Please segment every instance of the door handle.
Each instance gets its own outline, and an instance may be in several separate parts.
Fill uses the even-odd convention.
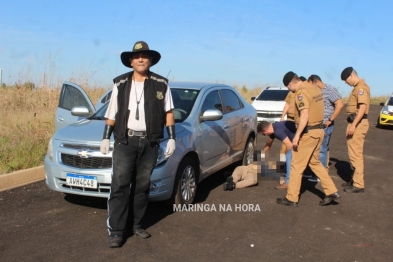
[[[225,123],[223,127],[224,129],[228,129],[229,127],[228,123]]]
[[[64,118],[60,117],[56,119],[59,121],[64,121]]]

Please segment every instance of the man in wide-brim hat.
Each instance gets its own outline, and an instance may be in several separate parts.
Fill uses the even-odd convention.
[[[142,41],[137,41],[130,52],[122,52],[121,61],[126,67],[133,68],[133,71],[126,73],[115,78],[113,90],[106,114],[106,124],[100,150],[103,154],[108,154],[110,150],[110,138],[112,133],[114,134],[113,169],[110,193],[108,200],[108,219],[107,223],[109,233],[108,242],[110,247],[119,247],[124,243],[128,216],[130,192],[133,194],[131,206],[134,214],[132,232],[142,238],[147,238],[151,235],[141,227],[141,221],[145,213],[148,203],[148,197],[150,186],[150,177],[157,160],[159,143],[163,136],[163,130],[165,124],[169,137],[165,153],[169,158],[175,151],[175,123],[172,109],[174,108],[170,89],[167,79],[150,71],[150,67],[156,64],[162,56],[156,51],[150,50],[148,44]]]
[[[121,53],[121,60],[124,66],[131,68],[133,68],[131,61],[134,55],[142,52],[150,57],[151,61],[150,67],[153,66],[158,63],[161,58],[161,57],[160,53],[154,50],[150,50],[147,44],[148,43],[146,43],[142,41],[138,41],[134,46],[132,51],[126,51]]]

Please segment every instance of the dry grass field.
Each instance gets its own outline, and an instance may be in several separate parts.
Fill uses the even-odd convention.
[[[54,132],[54,118],[59,98],[61,83],[53,86],[32,87],[30,83],[21,85],[17,84],[13,86],[0,88],[0,119],[1,123],[0,130],[0,174],[8,173],[14,171],[41,165],[43,164],[43,160],[46,153],[49,140]],[[94,103],[107,89],[102,87],[98,88],[91,88],[87,82],[81,85],[91,98]]]
[[[32,167],[42,165],[47,149],[48,142],[54,132],[54,117],[58,102],[61,85],[61,82],[49,85],[44,84],[41,86],[36,87],[30,82],[26,82],[22,84],[16,84],[13,86],[0,88],[0,102],[1,100],[0,119],[1,123],[0,130],[0,174],[8,173],[14,171]],[[100,96],[110,87],[99,87],[91,86],[87,80],[83,79],[70,79],[71,82],[78,83],[88,94],[95,105]],[[257,96],[266,86],[260,86],[250,89],[245,86],[234,86],[250,104],[252,96]],[[373,102],[378,104],[382,101],[386,101],[387,96],[373,97]]]

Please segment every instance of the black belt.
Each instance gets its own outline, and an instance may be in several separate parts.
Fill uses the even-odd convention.
[[[287,116],[287,120],[288,119],[294,120],[294,116]]]
[[[147,135],[146,131],[137,131],[129,129],[127,129],[127,135],[130,136],[134,136],[145,137]]]
[[[319,125],[309,126],[305,127],[309,130],[318,129],[323,129],[323,125],[321,124],[317,124]]]
[[[347,122],[350,123],[354,122],[353,121],[356,117],[356,113],[350,113],[352,114],[348,114],[347,118]],[[364,114],[361,120],[366,119],[367,119],[368,115],[366,114]]]

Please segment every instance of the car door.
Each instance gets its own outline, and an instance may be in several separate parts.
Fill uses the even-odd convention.
[[[205,121],[198,123],[201,130],[201,135],[202,141],[201,145],[202,159],[202,165],[204,170],[213,168],[228,159],[228,153],[230,146],[230,141],[225,130],[224,123],[223,119],[213,121]],[[219,95],[218,90],[213,90],[206,95],[203,102],[201,107],[200,114],[209,109],[218,109],[222,111],[222,103]]]
[[[243,106],[238,97],[232,90],[228,89],[220,89],[220,95],[223,102],[224,108],[224,127],[228,137],[230,141],[230,148],[229,155],[230,157],[234,155],[239,154],[243,152],[246,141],[243,140],[247,139],[244,133],[243,126],[244,110],[242,110]]]
[[[56,131],[61,128],[78,121],[84,117],[74,116],[71,113],[72,108],[76,106],[84,106],[89,110],[89,114],[93,114],[96,110],[92,103],[90,99],[82,88],[76,84],[69,82],[64,82],[60,94],[59,103],[56,111],[55,120],[55,129]]]

